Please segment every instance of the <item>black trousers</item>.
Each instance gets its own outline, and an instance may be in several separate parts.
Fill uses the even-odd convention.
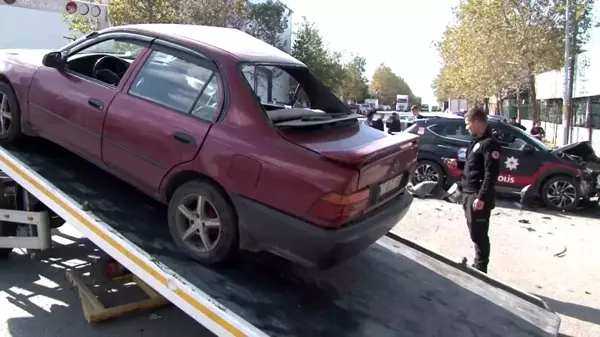
[[[491,211],[493,209],[493,205],[486,204],[482,210],[473,210],[473,202],[477,197],[477,193],[463,193],[463,207],[469,230],[470,237],[475,247],[475,258],[473,266],[474,267],[483,272],[487,272],[487,267],[489,263],[490,249],[490,243],[488,234]]]

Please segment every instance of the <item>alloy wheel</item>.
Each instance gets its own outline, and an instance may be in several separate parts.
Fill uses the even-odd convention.
[[[571,205],[577,201],[576,198],[577,194],[576,187],[572,183],[565,181],[559,180],[552,183],[549,187],[546,195],[548,202],[557,208],[562,209]]]
[[[426,181],[431,181],[438,182],[439,180],[439,175],[437,171],[432,165],[428,164],[421,164],[415,169],[414,178],[416,184]]]
[[[0,136],[7,135],[10,129],[12,116],[10,104],[7,95],[0,91]]]
[[[213,250],[217,245],[221,237],[221,224],[219,216],[213,204],[206,198],[199,195],[189,195],[182,199],[177,208],[176,222],[179,234],[184,244],[191,249],[200,253],[207,253]]]

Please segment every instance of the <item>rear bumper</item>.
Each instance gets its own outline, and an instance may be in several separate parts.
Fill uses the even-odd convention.
[[[405,192],[352,224],[338,230],[325,229],[317,227],[302,220],[285,214],[252,200],[239,196],[231,196],[239,216],[241,243],[243,249],[258,251],[268,251],[306,267],[325,269],[333,266],[356,255],[390,231],[405,215],[414,199],[409,193]]]

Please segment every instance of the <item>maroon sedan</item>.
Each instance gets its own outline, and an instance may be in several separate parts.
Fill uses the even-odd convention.
[[[315,77],[304,64],[276,48],[238,30],[201,26],[152,24],[114,27],[82,38],[54,52],[27,50],[9,50],[0,54],[1,144],[9,144],[22,135],[43,137],[66,148],[168,205],[168,224],[174,240],[182,250],[202,263],[211,264],[231,259],[240,248],[253,251],[266,250],[307,266],[328,267],[356,254],[384,235],[404,216],[413,200],[404,187],[413,174],[418,150],[418,137],[407,133],[392,137],[358,122],[356,115]]]

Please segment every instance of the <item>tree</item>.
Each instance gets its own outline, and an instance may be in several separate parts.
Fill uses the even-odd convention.
[[[260,3],[251,3],[245,0],[113,0],[109,4],[110,18],[112,25],[151,23],[178,23],[235,28],[241,30],[279,48],[283,48],[289,41],[280,41],[279,37],[288,27],[288,19],[289,11],[282,3],[271,0]],[[87,33],[94,30],[93,20],[77,16],[66,16],[65,19],[74,35],[78,33]]]
[[[505,89],[519,89],[523,86],[528,86],[532,102],[536,102],[535,85],[535,74],[561,67],[563,60],[565,9],[563,0],[553,1],[547,0],[464,0],[456,10],[456,23],[448,27],[437,45],[442,61],[442,67],[439,75],[433,85],[438,96],[460,96],[476,102],[498,93]],[[591,8],[593,0],[579,0],[575,6],[577,30],[576,45],[580,46],[587,38],[586,33],[591,26]],[[532,103],[531,118],[537,120],[537,105]]]
[[[396,75],[389,67],[384,64],[380,64],[374,72],[370,86],[371,91],[379,100],[381,104],[387,104],[391,105],[395,102],[397,94],[404,94],[409,96],[409,101],[413,104],[420,102],[420,98],[416,97],[404,79]]]
[[[362,102],[368,95],[368,89],[367,80],[364,74],[365,73],[366,59],[359,56],[354,56],[344,67],[344,81],[341,86],[341,94],[345,100],[349,100],[355,102]]]
[[[336,52],[332,52],[327,49],[325,45],[318,29],[314,23],[310,22],[304,17],[297,30],[292,50],[292,56],[307,65],[314,75],[333,91],[340,96],[343,88],[341,86],[344,82],[345,74],[343,65],[341,63],[341,54]]]
[[[251,3],[246,0],[242,0],[247,3],[248,7],[247,17],[248,21],[248,25],[244,30],[249,34],[254,36],[268,43],[281,49],[291,41],[281,41],[280,38],[284,31],[288,29],[288,21],[289,11],[285,5],[278,1],[268,0],[262,3]]]

